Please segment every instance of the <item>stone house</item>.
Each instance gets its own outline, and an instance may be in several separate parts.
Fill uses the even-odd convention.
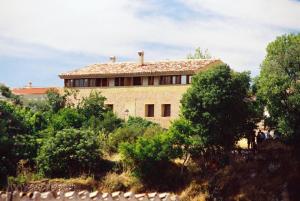
[[[178,118],[180,109],[180,101],[183,93],[185,93],[191,82],[192,76],[199,72],[207,69],[217,64],[222,63],[222,61],[217,59],[174,60],[159,61],[153,62],[144,62],[144,52],[138,52],[139,59],[138,62],[116,62],[116,57],[111,57],[109,63],[94,64],[75,70],[60,74],[59,77],[64,80],[64,86],[67,88],[74,88],[79,90],[79,98],[86,96],[93,90],[98,91],[107,98],[105,103],[107,107],[111,108],[118,116],[125,119],[129,116],[139,116],[158,123],[164,127],[168,127],[171,120]]]

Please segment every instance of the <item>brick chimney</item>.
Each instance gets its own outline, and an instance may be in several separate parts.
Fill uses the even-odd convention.
[[[139,65],[142,65],[140,66],[144,65],[144,51],[140,51],[138,52],[139,58]]]

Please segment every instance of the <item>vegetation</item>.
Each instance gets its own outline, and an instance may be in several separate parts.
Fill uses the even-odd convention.
[[[297,144],[300,142],[300,85],[299,81],[300,71],[300,34],[291,34],[289,35],[284,35],[279,37],[268,45],[267,50],[267,54],[261,66],[261,73],[256,82],[257,88],[257,95],[259,99],[266,108],[270,116],[266,119],[270,127],[278,129],[281,134],[288,140]]]
[[[220,64],[198,74],[193,77],[191,86],[182,97],[180,117],[172,122],[168,129],[164,129],[157,124],[138,117],[129,117],[127,121],[122,120],[104,105],[105,98],[99,92],[94,92],[79,101],[76,91],[66,91],[61,94],[57,91],[50,90],[45,100],[25,103],[17,96],[13,95],[7,87],[0,86],[1,94],[7,98],[0,103],[0,185],[5,186],[9,175],[9,182],[23,184],[30,180],[42,178],[61,178],[54,181],[59,181],[73,177],[84,177],[79,181],[86,181],[94,187],[110,191],[119,190],[129,190],[138,191],[142,190],[173,191],[182,192],[182,200],[283,200],[282,195],[288,191],[292,197],[296,198],[300,191],[297,187],[300,183],[298,173],[300,169],[298,146],[300,141],[300,87],[299,83],[300,67],[300,35],[291,34],[279,37],[268,45],[266,57],[262,64],[260,76],[252,82],[248,72],[234,72],[227,64]],[[283,141],[275,140],[265,141],[259,146],[242,153],[236,147],[236,142],[245,137],[252,142],[257,123],[262,119],[269,128],[281,133]],[[210,57],[197,48],[195,55],[191,55],[189,59]],[[264,184],[270,180],[277,186],[273,187]],[[270,115],[263,117],[264,108]],[[256,189],[260,193],[253,193],[252,189]],[[284,142],[289,142],[295,146],[290,146]],[[263,193],[264,189],[270,193]]]
[[[189,54],[187,55],[187,59],[211,59],[212,57],[206,48],[204,52],[199,46],[197,49],[196,47],[194,54]]]

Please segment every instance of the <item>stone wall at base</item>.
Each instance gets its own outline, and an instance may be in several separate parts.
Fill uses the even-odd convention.
[[[177,195],[173,195],[169,193],[156,193],[158,192],[148,193],[135,194],[132,192],[127,192],[125,193],[120,191],[112,193],[101,193],[97,191],[93,192],[83,191],[78,192],[74,191],[64,192],[54,192],[50,191],[41,193],[36,191],[27,193],[15,191],[13,192],[0,192],[0,201],[179,201],[179,197]]]

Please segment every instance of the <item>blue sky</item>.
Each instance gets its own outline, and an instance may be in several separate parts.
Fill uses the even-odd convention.
[[[145,50],[145,60],[183,59],[197,47],[208,49],[214,57],[221,59],[237,71],[250,70],[253,76],[257,75],[259,71],[259,66],[265,55],[265,48],[267,44],[281,34],[300,32],[300,2],[293,0],[166,0],[91,0],[87,1],[77,0],[0,0],[0,82],[12,87],[23,87],[30,81],[36,86],[62,86],[62,82],[57,75],[62,72],[85,66],[89,64],[108,61],[109,56],[115,55],[119,61],[135,61],[139,50]]]

